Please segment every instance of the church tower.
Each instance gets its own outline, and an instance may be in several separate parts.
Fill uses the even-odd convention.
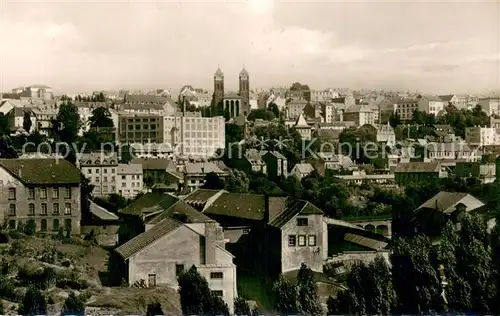
[[[239,74],[239,94],[241,98],[243,113],[246,117],[250,112],[250,102],[249,104],[250,98],[249,79],[249,75],[244,66],[243,68]]]
[[[222,104],[224,96],[224,75],[222,71],[218,68],[214,75],[214,89],[213,98],[212,103],[213,101],[213,106],[217,107],[222,106]]]

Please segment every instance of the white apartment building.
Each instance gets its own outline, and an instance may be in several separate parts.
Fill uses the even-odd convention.
[[[297,119],[304,112],[304,108],[305,108],[308,102],[306,100],[300,99],[295,99],[297,100],[292,100],[287,104],[286,105],[286,118],[291,119]]]
[[[86,153],[80,154],[77,160],[78,165],[81,170],[83,175],[87,178],[94,187],[92,194],[96,196],[105,196],[116,193],[118,159],[116,153],[96,152],[91,153]]]
[[[331,122],[335,121],[335,109],[334,104],[330,103],[324,103],[320,106],[322,107],[322,111],[323,119],[324,119],[323,123],[333,123]]]
[[[118,194],[126,198],[131,199],[135,198],[139,193],[143,192],[143,169],[141,164],[119,164],[117,168],[117,186]]]
[[[483,111],[487,113],[489,116],[494,115],[500,115],[500,97],[489,97],[487,98],[483,98],[479,99],[478,103],[481,107]]]
[[[180,139],[181,141],[181,155],[190,156],[207,157],[214,156],[219,149],[225,149],[225,120],[223,116],[213,117],[200,117],[182,116],[181,121]]]
[[[343,115],[343,120],[348,121],[353,121],[356,125],[361,126],[368,124],[375,125],[376,121],[376,112],[367,105],[364,104],[362,105],[357,104],[347,109]]]
[[[421,97],[418,101],[418,109],[428,114],[437,115],[442,111],[443,111],[445,107],[445,103],[442,99],[437,96],[430,95],[426,95]]]
[[[327,89],[323,90],[312,90],[311,93],[311,101],[328,101],[334,98],[338,98],[339,96],[339,94],[331,89]]]
[[[465,141],[471,145],[482,146],[500,145],[500,138],[499,129],[492,127],[481,127],[477,126],[475,127],[467,127],[465,130]]]

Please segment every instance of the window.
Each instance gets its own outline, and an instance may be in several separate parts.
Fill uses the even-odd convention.
[[[215,291],[211,291],[213,295],[220,297],[224,296],[223,295],[223,291],[221,290],[213,290]]]
[[[46,203],[42,203],[41,206],[41,215],[47,215],[47,205]]]
[[[10,204],[9,207],[9,216],[16,216],[16,205],[14,204]]]
[[[67,215],[71,215],[71,203],[66,203],[65,206],[64,214]]]
[[[40,198],[43,199],[47,199],[47,192],[46,188],[40,188]]]
[[[288,243],[289,247],[295,247],[296,245],[296,236],[294,235],[289,235],[288,238]]]
[[[122,187],[126,187],[126,183],[123,182],[122,185]]]
[[[155,287],[156,285],[156,274],[148,274],[148,286],[151,287]]]
[[[35,204],[31,203],[29,204],[28,215],[34,216],[32,215],[35,215]]]
[[[103,182],[108,182],[108,180],[106,176],[103,178]]]
[[[42,219],[41,222],[41,231],[46,231],[47,229],[47,221],[46,219]]]
[[[176,264],[176,275],[177,277],[181,275],[184,271],[184,265],[182,264]]]
[[[304,235],[299,235],[298,238],[298,245],[301,246],[306,246],[306,236]]]
[[[28,188],[28,199],[34,199],[35,197],[35,192],[34,188]]]
[[[72,223],[71,219],[65,219],[65,223],[64,224],[66,231],[71,231],[72,229]]]
[[[59,188],[53,188],[53,192],[52,197],[54,199],[59,199]]]
[[[88,169],[88,174],[92,174],[92,169]]]
[[[211,272],[210,274],[210,278],[213,279],[223,279],[223,272]]]
[[[316,236],[314,235],[309,235],[308,238],[308,245],[311,246],[316,246]]]
[[[107,175],[107,169],[105,167],[103,170],[105,175],[106,173]]]
[[[99,169],[96,169],[95,172],[97,174],[99,174]]]
[[[9,192],[8,199],[11,200],[16,200],[16,188],[9,188]]]
[[[65,190],[65,197],[66,199],[70,199],[71,197],[71,187],[66,187]]]
[[[9,229],[16,229],[16,221],[14,220],[10,220],[9,223]]]
[[[55,215],[59,215],[59,205],[58,203],[54,203],[53,206],[53,212],[51,212]]]
[[[122,180],[125,180],[126,178],[126,176],[124,175],[122,175]]]
[[[58,219],[54,219],[53,221],[53,225],[52,230],[54,231],[58,231],[59,229],[59,221]]]
[[[308,219],[306,218],[297,218],[297,226],[308,226]]]

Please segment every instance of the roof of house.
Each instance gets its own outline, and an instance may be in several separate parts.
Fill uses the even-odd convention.
[[[296,167],[300,174],[307,174],[313,172],[314,170],[313,166],[309,163],[299,163],[294,166],[294,170]]]
[[[196,163],[186,162],[185,167],[185,172],[188,174],[207,174],[212,172],[220,174],[224,173],[224,171],[219,168],[215,163],[211,162],[206,162]]]
[[[303,114],[300,114],[295,123],[295,127],[304,127],[308,128],[310,127],[307,123],[307,122],[304,117]]]
[[[269,223],[269,225],[274,227],[281,228],[286,224],[293,218],[298,215],[323,215],[322,211],[311,203],[307,201],[299,200],[294,203],[294,204],[287,207],[278,215],[273,219]]]
[[[350,233],[348,233],[344,235],[344,240],[353,243],[378,251],[384,249],[388,244],[387,242],[381,241],[380,241],[362,236]]]
[[[205,204],[209,199],[224,190],[219,190],[201,189],[199,188],[194,191],[185,197],[183,200],[191,204]]]
[[[129,205],[123,209],[119,211],[122,214],[130,215],[141,216],[146,213],[149,214],[163,210],[168,208],[178,201],[178,198],[169,194],[157,193],[148,193],[141,196],[134,201]]]
[[[32,158],[30,159],[0,159],[0,166],[4,168],[15,177],[26,184],[80,184],[83,177],[79,169],[64,159],[44,159]]]
[[[224,99],[241,99],[241,96],[238,94],[234,92],[229,92],[224,95]]]
[[[415,172],[424,173],[439,172],[441,167],[439,163],[440,162],[411,162],[407,163],[402,163],[398,164],[394,172],[397,173],[417,173]]]
[[[143,174],[142,164],[119,164],[117,170],[117,174],[120,175],[127,175],[131,174],[138,175]]]
[[[94,202],[90,200],[89,201],[90,205],[89,209],[92,214],[102,220],[108,220],[112,221],[117,220],[120,218],[115,214],[98,205]]]
[[[203,212],[206,214],[220,215],[224,216],[242,218],[253,220],[263,220],[265,213],[265,196],[256,194],[232,193],[223,193]]]
[[[209,217],[195,209],[183,200],[179,200],[172,205],[164,211],[147,221],[148,224],[157,224],[167,217],[172,218],[178,220],[184,223],[203,223],[208,221],[212,221]],[[181,216],[185,218],[180,220]]]
[[[448,102],[452,101],[450,100],[455,96],[452,94],[450,95],[439,95],[439,98],[443,101]]]
[[[168,169],[172,171],[176,171],[175,163],[170,159],[168,158],[146,159],[148,158],[135,158],[129,163],[132,164],[138,164],[142,165],[142,169],[145,170],[166,170]]]
[[[439,97],[434,95],[425,95],[421,97],[424,99],[430,101],[435,101],[440,102],[444,101]]]
[[[184,224],[171,218],[167,217],[149,229],[130,240],[116,249],[116,251],[122,258],[127,259],[144,249],[156,241],[165,236],[173,232],[179,228]]]
[[[456,204],[462,203],[467,206],[466,211],[471,211],[476,209],[485,205],[485,204],[476,198],[469,194],[464,192],[451,192],[441,191],[433,197],[425,202],[416,209],[416,211],[423,209],[432,209],[440,211],[444,213],[450,213],[455,211]]]
[[[90,165],[104,165],[108,164],[113,165],[118,164],[117,152],[92,152],[90,153],[84,153],[78,154],[78,161],[79,159],[81,165],[83,166],[87,164]]]
[[[265,155],[267,155],[268,154],[273,156],[278,159],[282,159],[284,160],[287,158],[279,152],[277,151],[269,151],[264,154]]]
[[[168,102],[170,98],[160,96],[152,95],[139,95],[127,94],[125,98],[126,102],[143,103],[149,103],[164,104]],[[125,105],[128,107],[130,104]]]

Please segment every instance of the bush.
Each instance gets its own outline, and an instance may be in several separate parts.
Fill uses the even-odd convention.
[[[11,262],[7,261],[6,258],[2,258],[2,259],[0,263],[0,276],[7,276],[12,270],[12,266]]]
[[[63,278],[59,280],[57,280],[56,285],[59,288],[64,289],[83,290],[88,288],[89,286],[88,282],[85,280],[75,280],[68,278]]]
[[[9,232],[8,233],[10,238],[15,239],[20,239],[24,237],[24,234],[17,230],[9,230]]]
[[[5,315],[4,307],[3,304],[2,300],[0,300],[0,315]]]
[[[64,268],[65,267],[69,268],[71,265],[71,261],[69,259],[65,259],[61,264]]]
[[[49,288],[55,284],[56,280],[56,274],[55,270],[51,267],[47,267],[43,269],[32,266],[25,265],[25,266],[20,267],[18,272],[17,277],[21,283],[26,285],[28,284],[33,285],[41,289],[45,289]]]
[[[39,289],[32,287],[28,289],[28,290],[24,297],[22,303],[19,307],[18,313],[21,315],[46,315],[47,308],[47,304],[45,298]]]
[[[29,220],[24,228],[23,232],[27,235],[30,236],[34,235],[36,232],[36,224],[34,220]]]
[[[250,315],[251,311],[250,312],[250,308],[247,302],[244,298],[240,297],[237,297],[234,302],[234,314],[237,315]]]
[[[85,300],[81,295],[76,297],[75,293],[71,292],[68,297],[65,301],[62,311],[62,315],[85,315]]]
[[[8,243],[10,239],[9,236],[9,234],[3,231],[1,231],[0,234],[0,243]]]
[[[13,301],[16,301],[17,295],[15,290],[16,290],[14,283],[9,279],[1,277],[0,278],[0,297]]]
[[[153,316],[164,315],[164,313],[163,311],[160,303],[150,303],[152,304],[148,304],[147,309],[146,316]]]

